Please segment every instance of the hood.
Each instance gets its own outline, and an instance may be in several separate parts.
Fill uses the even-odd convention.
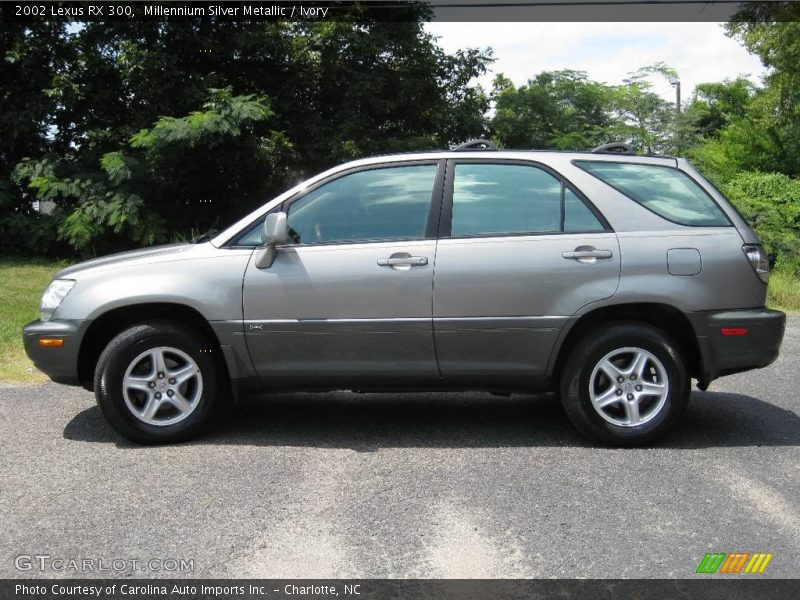
[[[105,268],[123,263],[142,262],[158,262],[173,259],[178,255],[193,249],[197,245],[186,242],[167,244],[136,250],[117,253],[89,260],[73,265],[61,270],[54,275],[54,279],[67,278],[91,269]]]

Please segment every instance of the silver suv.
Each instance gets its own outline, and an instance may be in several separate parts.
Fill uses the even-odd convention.
[[[209,239],[124,253],[88,261],[58,272],[42,298],[40,318],[24,327],[25,349],[35,365],[54,381],[93,389],[106,420],[123,436],[144,443],[180,441],[199,435],[217,410],[257,391],[350,389],[359,391],[418,390],[555,391],[575,427],[597,442],[619,445],[647,444],[673,428],[688,402],[692,377],[703,390],[716,377],[769,365],[778,356],[786,315],[764,308],[769,265],[756,235],[727,200],[684,159],[595,152],[498,151],[484,144],[447,151],[374,157],[338,166],[294,187]]]

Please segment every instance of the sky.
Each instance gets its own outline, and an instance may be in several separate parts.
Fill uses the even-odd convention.
[[[542,70],[572,69],[586,71],[591,79],[611,84],[620,84],[628,73],[661,60],[678,71],[684,100],[690,98],[694,86],[702,82],[717,81],[744,75],[757,84],[766,72],[758,57],[749,54],[737,41],[726,36],[722,24],[709,22],[660,23],[551,23],[521,22],[517,23],[433,22],[425,25],[427,30],[440,38],[439,45],[449,53],[466,47],[493,48],[495,61],[487,74],[478,80],[488,91],[495,74],[502,73],[519,86]],[[667,80],[654,80],[654,90],[665,98],[674,102],[676,93]]]

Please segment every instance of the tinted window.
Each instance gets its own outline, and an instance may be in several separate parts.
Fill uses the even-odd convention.
[[[685,173],[673,168],[660,166],[610,162],[576,161],[576,165],[622,192],[633,200],[660,216],[679,224],[695,226],[717,226],[730,224],[726,216],[705,191]]]
[[[543,170],[532,166],[501,164],[457,164],[455,168],[451,235],[456,236],[521,233],[559,232],[561,228],[561,182]]]
[[[253,225],[243,234],[239,236],[234,243],[235,246],[259,246],[262,242],[262,236],[264,221],[264,216],[257,223]]]
[[[296,243],[309,244],[318,244],[389,239],[420,239],[425,237],[432,193],[437,165],[416,165],[367,170],[343,176],[312,191],[290,205],[288,212],[288,222],[291,235]]]
[[[564,232],[596,232],[605,230],[604,226],[580,198],[573,192],[569,189],[565,187],[564,196],[565,207]]]
[[[557,178],[544,170],[533,166],[504,164],[457,164],[455,168],[451,236],[492,235],[524,233],[587,232],[605,231],[605,227],[583,201]],[[564,221],[562,225],[562,201]]]

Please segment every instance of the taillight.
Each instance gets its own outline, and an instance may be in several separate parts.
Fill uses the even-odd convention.
[[[764,283],[767,283],[769,278],[769,265],[766,254],[761,246],[756,244],[747,244],[743,246],[743,250],[747,258],[755,272]]]

